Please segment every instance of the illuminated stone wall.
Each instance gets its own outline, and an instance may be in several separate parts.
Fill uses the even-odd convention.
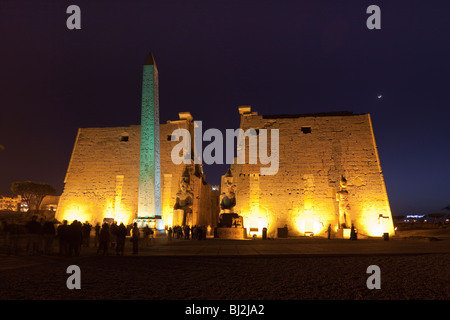
[[[137,213],[137,205],[139,181],[139,164],[140,126],[131,126],[127,127],[95,128],[79,128],[76,140],[65,179],[65,187],[59,203],[56,216],[58,220],[73,220],[90,221],[91,223],[102,222],[104,217],[112,217],[119,221],[130,222],[130,218]]]
[[[98,128],[83,128],[79,129],[65,179],[65,187],[58,206],[56,217],[59,221],[66,220],[72,221],[76,219],[93,223],[102,223],[103,218],[113,218],[119,222],[130,223],[137,217],[138,209],[139,178],[140,142],[140,126]],[[169,137],[175,129],[182,128],[192,131],[193,127],[192,118],[182,119],[160,124],[161,194],[162,218],[166,226],[172,224],[172,216],[181,177],[187,165],[175,165],[171,160],[171,151],[178,141],[171,141]],[[189,165],[188,169],[191,174],[191,182],[196,200],[193,205],[194,218],[201,224],[211,225],[218,214],[218,208],[211,199],[214,192],[209,184],[204,184],[204,175],[196,176],[194,165]]]
[[[230,166],[236,186],[237,204],[234,210],[244,217],[245,228],[259,228],[260,234],[263,227],[268,227],[269,235],[276,236],[277,229],[287,225],[290,235],[303,235],[310,232],[316,235],[324,235],[329,223],[334,231],[337,230],[339,209],[336,194],[339,189],[341,175],[347,178],[351,219],[360,235],[379,236],[386,232],[393,233],[392,219],[371,122],[370,114],[354,115],[350,113],[305,115],[301,116],[262,116],[248,108],[241,114],[241,128],[245,130],[250,128],[259,129],[279,129],[279,172],[275,175],[260,175],[260,167],[269,165],[254,164],[235,164]],[[248,163],[248,141],[246,141],[246,159]]]

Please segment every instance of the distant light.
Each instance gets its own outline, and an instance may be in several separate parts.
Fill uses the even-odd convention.
[[[419,219],[424,217],[426,215],[407,215],[406,218],[410,218],[415,219],[413,218]]]
[[[378,94],[377,97],[379,99],[383,98],[382,97],[382,94]]]

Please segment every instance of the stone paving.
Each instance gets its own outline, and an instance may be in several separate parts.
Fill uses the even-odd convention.
[[[373,255],[401,255],[443,253],[450,253],[450,239],[444,238],[433,241],[426,237],[414,239],[400,238],[391,238],[388,242],[381,239],[362,239],[355,241],[336,239],[329,240],[317,237],[308,237],[268,240],[225,240],[209,238],[205,240],[187,240],[173,239],[169,241],[165,236],[149,240],[148,246],[141,242],[138,256],[204,256],[208,257],[221,256],[326,256]],[[19,255],[6,255],[3,251],[0,255],[0,270],[6,270],[48,263],[63,258],[57,255],[47,256],[28,256],[23,249]],[[83,247],[79,258],[95,256],[97,248],[92,245],[87,248]],[[128,240],[125,245],[125,256],[132,256],[131,244]],[[111,248],[107,254],[114,257],[115,251]],[[56,243],[55,248],[57,253],[58,247]]]
[[[450,299],[450,286],[448,268],[450,261],[450,239],[446,238],[439,240],[430,237],[380,239],[360,239],[356,241],[304,237],[298,238],[267,240],[182,240],[162,238],[153,239],[134,256],[131,251],[131,243],[127,241],[124,256],[117,257],[112,249],[107,256],[97,256],[95,247],[83,248],[79,257],[51,256],[31,256],[22,251],[19,255],[0,254],[0,300],[51,300],[56,299],[85,300],[111,299],[122,300],[188,300],[192,299],[209,300],[316,300],[329,299],[334,300],[383,299]],[[366,285],[367,275],[366,268],[371,265],[378,265],[382,271],[382,290],[369,290]],[[66,270],[69,265],[77,265],[81,270],[82,290],[69,290],[66,285],[68,277]]]
[[[433,253],[450,253],[450,240],[431,241],[426,238],[414,240],[396,240],[384,241],[380,239],[372,239],[352,241],[348,240],[329,240],[321,238],[299,238],[297,239],[280,239],[264,241],[259,239],[255,240],[229,240],[209,239],[205,241],[174,240],[168,241],[165,239],[153,239],[151,246],[142,251],[142,255],[194,255],[201,256],[254,255],[343,255],[374,254],[410,254]]]

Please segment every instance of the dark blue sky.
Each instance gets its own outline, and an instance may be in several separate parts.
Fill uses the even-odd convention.
[[[140,123],[141,67],[148,53],[153,52],[160,75],[160,115],[162,123],[177,118],[180,111],[190,111],[195,119],[203,121],[204,128],[235,128],[239,126],[238,105],[249,105],[261,114],[292,114],[348,110],[357,113],[371,113],[390,202],[394,214],[437,212],[450,203],[450,102],[450,25],[448,17],[450,6],[449,1],[313,1],[166,1],[17,1],[1,1],[0,9],[0,143],[6,147],[0,154],[0,194],[7,194],[12,181],[25,180],[48,182],[62,192],[64,178],[78,127],[123,126]],[[366,9],[371,3],[381,7],[381,30],[368,30]],[[81,8],[81,30],[68,30],[66,8],[74,3]],[[208,181],[216,185],[226,166],[204,166]]]

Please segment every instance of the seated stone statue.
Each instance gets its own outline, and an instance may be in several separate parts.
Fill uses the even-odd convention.
[[[175,210],[180,209],[184,209],[193,204],[193,196],[192,189],[190,185],[190,181],[189,177],[184,174],[181,179],[180,183],[179,190],[176,195],[176,202],[174,208]]]
[[[233,207],[236,205],[235,190],[235,185],[233,184],[232,177],[227,177],[224,183],[223,189],[224,189],[220,197],[220,206],[222,210],[226,210],[230,212],[231,212]]]
[[[181,179],[180,183],[179,190],[176,195],[176,202],[174,206],[174,210],[183,210],[182,217],[180,215],[180,221],[182,225],[185,225],[192,222],[192,214],[193,194],[192,189],[190,185],[190,179],[188,171],[186,170]]]

